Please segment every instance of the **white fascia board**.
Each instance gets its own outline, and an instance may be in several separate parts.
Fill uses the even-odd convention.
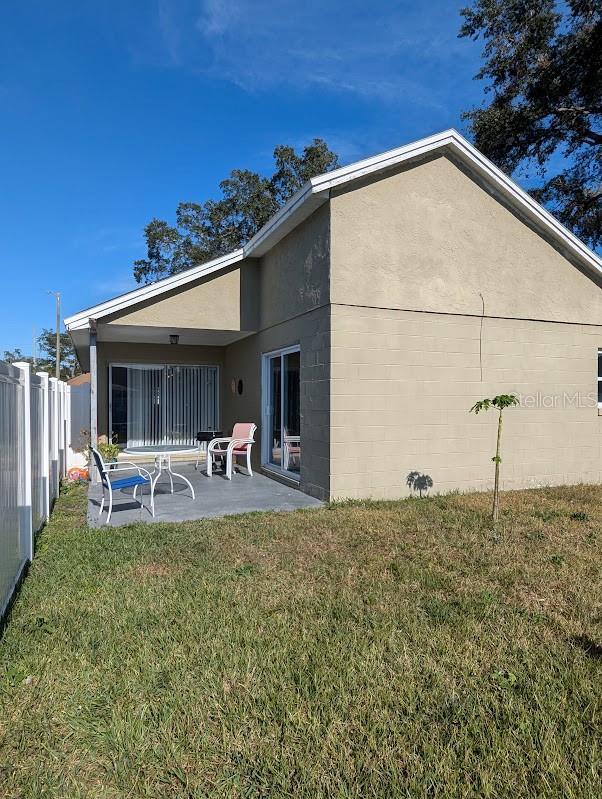
[[[187,284],[242,260],[244,256],[243,250],[240,249],[226,255],[185,271],[119,296],[64,319],[68,331],[83,329],[89,327],[89,320],[100,318],[152,298],[158,295]]]
[[[450,144],[459,134],[453,130],[448,130],[426,138],[354,163],[348,166],[312,178],[310,182],[314,191],[324,191],[368,175],[393,167],[406,161]]]
[[[273,216],[244,247],[245,257],[259,257],[267,252],[274,243],[282,238],[321,205],[328,201],[329,195],[328,191],[316,191],[309,181]]]
[[[270,239],[277,234],[279,239],[289,231],[281,228],[292,227],[329,199],[329,193],[331,188],[357,179],[365,175],[384,170],[410,158],[414,158],[451,142],[454,131],[448,130],[413,143],[377,155],[313,178],[302,187],[287,202],[244,247],[245,256],[261,256],[269,247]],[[308,202],[312,207],[307,208]]]

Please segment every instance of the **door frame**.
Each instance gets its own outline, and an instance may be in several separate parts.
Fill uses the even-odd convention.
[[[284,373],[282,358],[286,355],[296,352],[302,353],[300,343],[276,349],[262,354],[261,387],[261,460],[262,468],[281,474],[296,482],[300,482],[300,472],[291,472],[271,462],[269,458],[270,446],[270,414],[269,410],[270,388],[270,360],[276,357],[281,357],[281,380]],[[284,392],[281,385],[280,399],[281,405],[281,440],[282,438],[282,422],[284,418]],[[281,441],[281,451],[283,447],[283,441]]]

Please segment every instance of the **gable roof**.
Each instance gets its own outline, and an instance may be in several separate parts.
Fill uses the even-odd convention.
[[[602,278],[602,260],[580,240],[455,130],[451,129],[401,147],[394,149],[312,178],[241,248],[231,253],[157,282],[142,287],[77,313],[64,320],[68,331],[82,330],[88,327],[90,319],[98,319],[195,281],[250,257],[260,257],[329,199],[331,189],[383,172],[409,161],[440,151],[452,155],[466,165],[470,171],[478,176],[520,214],[592,274]]]

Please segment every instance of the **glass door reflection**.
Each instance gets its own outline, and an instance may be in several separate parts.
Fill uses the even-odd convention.
[[[267,370],[264,403],[264,423],[265,427],[264,448],[264,462],[281,471],[298,478],[300,473],[301,455],[300,416],[300,350],[288,348],[265,356]]]

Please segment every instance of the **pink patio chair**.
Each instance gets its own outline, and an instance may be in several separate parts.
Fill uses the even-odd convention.
[[[246,466],[249,476],[253,476],[251,465],[251,448],[254,443],[254,436],[257,426],[253,423],[235,423],[231,437],[215,438],[208,444],[207,453],[207,475],[211,477],[214,457],[221,457],[226,459],[226,478],[231,480],[234,458],[246,456]]]

